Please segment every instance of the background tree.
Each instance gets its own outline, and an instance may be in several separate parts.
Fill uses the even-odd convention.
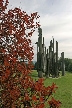
[[[72,61],[72,59],[68,58],[64,58],[65,67],[65,71],[69,71],[69,69],[68,68]],[[61,65],[62,59],[60,58],[58,62],[59,66],[59,70],[61,71]]]
[[[68,66],[68,71],[72,73],[72,61]]]
[[[64,59],[65,65],[65,70],[68,71],[68,67],[71,62],[71,59],[67,58]]]

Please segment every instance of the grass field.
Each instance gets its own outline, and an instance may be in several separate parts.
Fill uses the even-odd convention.
[[[56,79],[52,78],[54,79],[50,78],[47,78],[44,82],[45,86],[46,86],[50,85],[48,86],[52,85],[53,82],[56,83],[57,87],[58,85],[58,89],[57,89],[55,94],[53,96],[55,99],[60,100],[62,104],[61,107],[62,108],[72,108],[72,73],[67,72],[66,71],[65,76],[61,76],[60,78]],[[32,78],[37,80],[38,79],[37,75],[38,77],[37,72],[38,71],[34,70],[33,71],[31,76],[34,77]],[[48,108],[47,106],[46,108]]]

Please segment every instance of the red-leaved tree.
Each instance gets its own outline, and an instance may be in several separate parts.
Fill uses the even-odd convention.
[[[31,41],[30,37],[31,37],[36,28],[40,27],[39,22],[37,22],[37,19],[40,17],[36,11],[36,13],[32,13],[30,16],[25,12],[18,8],[10,9],[12,10],[7,10],[8,2],[8,0],[5,1],[1,0],[0,1],[0,80],[1,86],[0,84],[1,92],[1,105],[0,107],[5,108],[44,108],[44,104],[47,100],[50,107],[51,108],[59,108],[60,104],[60,102],[55,100],[53,97],[51,101],[48,101],[48,99],[52,94],[55,90],[57,88],[55,84],[52,84],[52,86],[45,87],[42,78],[37,81],[34,82],[30,75],[32,67],[32,62],[31,62],[33,58],[33,48],[31,45]],[[25,60],[27,60],[28,64],[26,66]],[[20,62],[20,60],[23,60],[23,62]],[[35,21],[36,19],[36,23]]]

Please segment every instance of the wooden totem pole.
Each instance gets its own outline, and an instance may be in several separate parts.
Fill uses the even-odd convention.
[[[42,62],[42,29],[40,28],[38,28],[38,30],[39,36],[38,34],[39,38],[38,36],[38,42],[36,42],[37,46],[37,65],[38,77],[42,78],[43,77],[42,66],[43,65]]]

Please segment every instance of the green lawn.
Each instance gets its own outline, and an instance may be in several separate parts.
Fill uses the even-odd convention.
[[[52,85],[53,82],[56,83],[57,87],[58,85],[58,89],[57,89],[55,94],[53,95],[55,99],[60,100],[62,103],[61,108],[72,108],[72,73],[67,72],[66,71],[65,76],[61,76],[60,78],[56,79],[52,78],[54,79],[50,78],[47,78],[44,82],[45,86]],[[33,71],[31,77],[32,75],[33,79],[37,79],[36,80],[38,79],[37,75],[37,71],[35,70]],[[47,108],[48,108],[48,107],[47,106]]]

